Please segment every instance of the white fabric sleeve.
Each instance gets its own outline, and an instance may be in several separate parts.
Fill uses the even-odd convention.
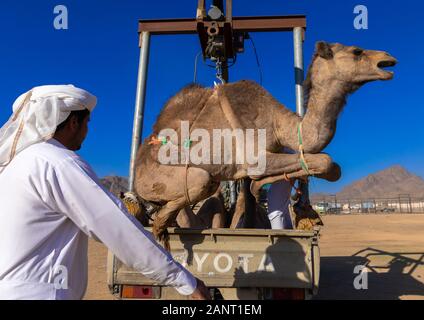
[[[145,276],[163,285],[173,286],[181,295],[189,295],[193,293],[197,284],[196,280],[192,274],[172,258],[171,254],[155,241],[153,235],[149,232],[132,216],[128,213],[122,202],[115,197],[103,187],[90,166],[81,159],[68,158],[54,168],[50,168],[47,179],[51,190],[54,205],[58,211],[66,215],[88,236],[97,238],[103,243],[126,265],[140,272]]]

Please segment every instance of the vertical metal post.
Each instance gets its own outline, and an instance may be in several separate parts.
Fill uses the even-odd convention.
[[[304,57],[303,52],[304,32],[304,28],[300,27],[296,27],[293,31],[294,47],[294,55],[295,77],[296,106],[296,112],[300,117],[304,117],[306,110],[304,99],[304,92],[303,88],[304,76]],[[303,182],[299,181],[299,187],[301,191],[302,195],[299,202],[306,206],[310,204],[308,183]]]
[[[232,16],[232,0],[226,0],[226,13],[225,11],[226,20],[227,22],[231,22],[233,17]]]
[[[295,75],[296,101],[296,111],[299,116],[302,117],[305,115],[304,96],[303,84],[304,80],[304,70],[303,47],[303,41],[304,29],[300,27],[296,27],[293,32],[294,40]]]
[[[138,75],[134,118],[132,140],[130,164],[129,175],[129,191],[134,191],[135,165],[135,161],[140,144],[143,127],[143,120],[145,105],[146,86],[148,66],[150,43],[150,32],[142,32],[140,35],[140,55]]]
[[[198,20],[202,20],[204,19],[206,15],[205,4],[205,0],[198,0],[198,6],[196,14],[196,19]]]

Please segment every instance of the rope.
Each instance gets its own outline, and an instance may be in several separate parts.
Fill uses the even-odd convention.
[[[225,95],[221,89],[222,85],[215,85],[215,91],[217,95],[218,101],[225,116],[230,124],[232,129],[241,128],[241,124],[238,120],[236,115],[231,107],[230,103]],[[186,171],[185,174],[184,189],[187,206],[192,205],[189,195],[188,190],[188,175],[189,161],[190,149],[192,142],[190,139],[186,139],[184,143],[184,147],[186,151],[186,162],[185,167]],[[214,95],[213,93],[205,104],[203,108],[193,122],[192,126],[190,128],[189,132],[191,135],[191,130],[203,111],[206,107],[210,98]]]
[[[298,126],[298,138],[299,146],[300,162],[302,169],[309,175],[311,175],[310,171],[305,158],[304,155],[304,151],[302,135],[302,121],[301,121]]]
[[[220,90],[222,86],[217,86],[216,90],[217,90],[218,97],[219,103],[224,114],[230,125],[233,130],[240,128],[241,130],[242,126],[237,117],[233,109],[232,108],[230,103],[223,90]]]
[[[187,206],[191,206],[192,205],[191,200],[189,196],[188,189],[188,172],[189,164],[190,150],[191,142],[189,139],[189,144],[187,149],[185,145],[184,147],[186,151],[186,158],[185,173],[184,192],[185,192],[186,204]]]
[[[186,152],[185,176],[184,183],[184,189],[186,201],[186,206],[191,206],[192,204],[188,191],[188,171],[189,167],[190,149],[192,142],[190,139],[192,129],[200,116],[203,112],[208,104],[208,103],[212,96],[213,98],[214,92],[207,100],[195,119],[189,129],[189,135],[188,139],[185,139],[183,146],[185,148]]]

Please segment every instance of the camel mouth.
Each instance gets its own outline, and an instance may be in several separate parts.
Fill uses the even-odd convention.
[[[377,66],[380,68],[394,67],[396,65],[396,61],[392,60],[385,60],[387,61],[383,61],[379,62]]]
[[[390,68],[396,66],[397,62],[394,58],[393,60],[386,60],[380,61],[377,65],[381,72],[383,77],[382,79],[385,80],[389,80],[393,78],[395,72],[386,70],[388,68]]]

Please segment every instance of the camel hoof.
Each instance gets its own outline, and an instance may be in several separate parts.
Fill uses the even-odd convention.
[[[156,228],[153,226],[153,234],[156,240],[160,243],[162,243],[165,249],[170,252],[170,246],[169,239],[170,241],[169,234],[167,228],[164,229]]]

